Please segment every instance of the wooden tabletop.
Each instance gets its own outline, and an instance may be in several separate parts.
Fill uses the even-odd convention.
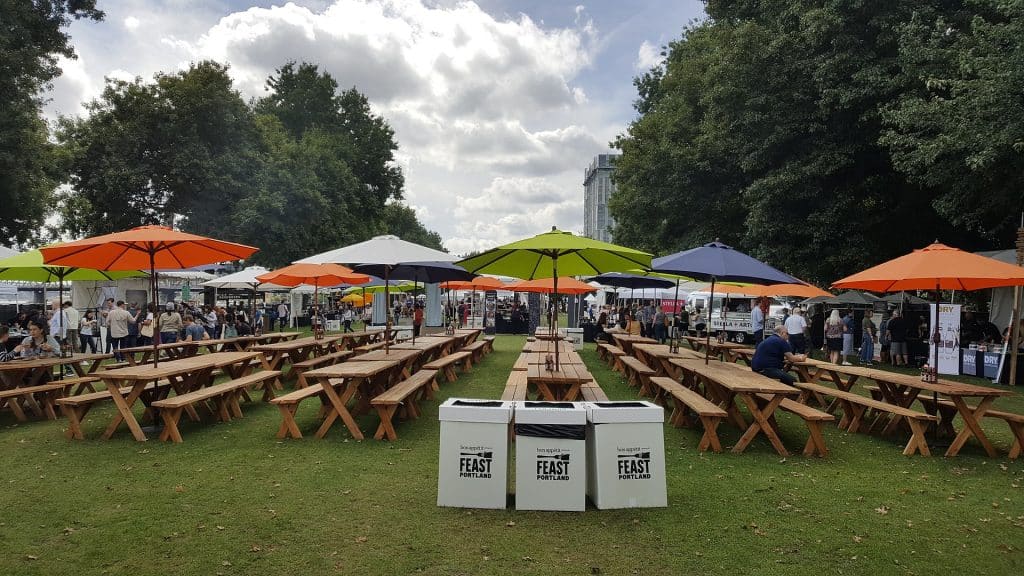
[[[593,378],[584,365],[572,364],[559,365],[558,371],[547,371],[543,365],[530,365],[527,369],[527,379],[549,382],[564,383],[589,381]]]
[[[674,358],[669,361],[674,365],[685,369],[714,379],[717,384],[733,392],[749,394],[756,393],[798,395],[800,390],[764,376],[753,372],[748,369],[734,364],[715,361],[705,364],[702,360],[685,358]]]
[[[363,362],[388,360],[403,361],[420,356],[423,351],[416,349],[399,349],[395,347],[391,347],[386,353],[384,350],[376,350],[350,357],[346,363],[351,362]]]
[[[449,337],[428,336],[426,337],[418,337],[415,343],[410,341],[389,346],[391,350],[417,350],[424,351],[431,350],[435,348],[442,347],[454,342],[455,338]]]
[[[27,368],[42,368],[51,367],[63,364],[70,364],[82,362],[87,362],[112,358],[113,354],[87,354],[77,353],[67,357],[61,357],[57,356],[42,358],[20,359],[12,360],[8,362],[0,362],[0,371],[10,371],[23,370]]]
[[[251,349],[266,352],[287,351],[292,350],[306,346],[321,345],[328,345],[334,342],[342,339],[342,335],[332,334],[319,339],[311,336],[288,341],[284,341],[256,346]]]
[[[216,352],[208,354],[199,355],[173,360],[163,361],[156,367],[149,363],[98,372],[94,374],[104,380],[152,380],[164,378],[195,370],[211,367],[221,367],[261,357],[259,353],[253,352]]]
[[[574,349],[571,343],[566,342],[538,341],[532,342],[526,342],[522,350],[524,352],[554,352],[557,345],[559,352],[566,352]]]
[[[547,356],[551,353],[543,352],[524,352],[520,355],[526,365],[532,364],[545,365]],[[574,352],[567,352],[559,355],[559,365],[568,364],[576,364],[581,365],[585,363],[578,354]]]
[[[682,349],[678,352],[672,352],[668,345],[643,343],[635,343],[633,348],[638,350],[645,354],[659,358],[689,358],[693,357],[693,350]]]
[[[382,360],[351,362],[345,362],[312,370],[305,373],[306,378],[316,378],[320,377],[337,378],[367,378],[378,374],[384,371],[395,368],[401,363],[396,359]]]

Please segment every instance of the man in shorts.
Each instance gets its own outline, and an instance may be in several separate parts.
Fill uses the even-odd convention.
[[[907,366],[907,346],[906,342],[907,326],[899,311],[894,311],[886,327],[886,336],[890,344],[890,353],[893,365],[898,366]]]

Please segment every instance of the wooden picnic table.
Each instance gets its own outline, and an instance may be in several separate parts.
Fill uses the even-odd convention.
[[[384,336],[384,330],[362,330],[360,331],[336,333],[341,337],[339,344],[340,349],[355,350],[357,347],[374,342],[381,341]]]
[[[522,352],[513,365],[513,370],[527,370],[530,365],[545,365],[548,353],[538,352]],[[585,365],[583,359],[576,352],[570,352],[560,355],[559,365]]]
[[[956,456],[968,440],[973,436],[982,445],[989,457],[996,458],[998,454],[980,425],[981,419],[997,398],[1014,394],[1007,390],[973,385],[946,380],[930,383],[921,381],[920,377],[881,370],[870,370],[868,377],[875,381],[878,386],[884,401],[907,408],[923,393],[932,393],[948,398],[956,408],[956,413],[963,419],[965,426],[960,430],[944,455],[948,457]],[[939,410],[940,421],[938,425],[953,431],[952,418],[947,417]],[[883,433],[890,433],[903,418],[895,414]],[[972,406],[967,403],[967,398],[979,398],[978,405]],[[926,404],[926,408],[937,409],[937,407]]]
[[[358,414],[369,411],[372,398],[397,383],[401,378],[403,363],[396,359],[340,363],[306,372],[305,377],[314,382],[313,386],[319,385],[327,398],[325,419],[316,433],[317,438],[323,438],[339,416],[354,438],[361,440],[365,437],[353,417],[353,411]],[[302,437],[298,429],[289,429],[295,423],[286,421],[281,424],[285,436]],[[358,394],[354,411],[349,410],[348,404]]]
[[[461,339],[457,346],[460,348],[464,347],[474,342],[482,333],[482,329],[476,328],[463,328],[454,330],[454,336]]]
[[[39,385],[47,374],[52,372],[53,367],[68,365],[73,369],[78,376],[95,373],[99,367],[102,361],[113,357],[112,354],[85,354],[77,353],[63,358],[58,356],[43,358],[18,359],[7,362],[0,362],[0,388],[6,389]],[[82,366],[83,361],[89,365],[85,370]]]
[[[397,361],[401,363],[403,377],[408,379],[416,369],[416,365],[423,353],[420,349],[399,349],[393,346],[388,351],[382,350],[376,350],[350,357],[347,362],[389,361]]]
[[[138,346],[120,349],[119,352],[124,359],[132,366],[152,363],[154,350],[163,357],[173,360],[193,356],[198,353],[200,341],[179,341],[177,342],[159,344],[155,347],[151,345],[143,346]]]
[[[655,370],[658,376],[666,376],[678,380],[678,369],[669,362],[672,358],[696,358],[695,353],[691,350],[685,349],[681,349],[677,352],[672,352],[669,345],[644,343],[634,343],[632,346],[633,355],[649,367]]]
[[[780,455],[788,457],[789,453],[782,443],[771,423],[775,411],[784,398],[799,396],[800,390],[733,364],[720,362],[704,363],[701,359],[673,358],[670,363],[683,369],[683,384],[695,389],[699,383],[704,383],[705,395],[728,413],[730,420],[745,432],[731,451],[740,454],[759,433],[764,435]],[[748,425],[739,410],[737,397],[744,403],[753,418],[753,422]],[[758,402],[758,394],[766,398],[768,402]]]
[[[339,335],[331,334],[318,339],[312,336],[269,344],[254,346],[250,350],[263,353],[264,367],[268,370],[280,370],[286,357],[290,360],[288,375],[292,374],[292,366],[297,363],[305,361],[314,355],[319,356],[337,350],[337,343],[340,339]]]
[[[410,341],[389,346],[391,350],[418,350],[422,353],[418,361],[424,364],[452,353],[459,339],[448,336],[425,336],[416,338],[415,342]]]
[[[637,343],[654,344],[659,343],[655,339],[637,335],[632,335],[625,332],[610,332],[609,334],[619,348],[628,355],[632,355],[632,345]]]
[[[560,355],[575,350],[571,343],[563,341],[558,342],[537,340],[533,342],[526,342],[521,350],[524,352],[533,352],[554,353],[557,346]]]
[[[136,441],[148,440],[131,410],[135,402],[141,399],[146,406],[166,395],[169,390],[158,387],[146,390],[148,383],[166,379],[177,394],[184,394],[211,383],[213,370],[220,368],[232,379],[248,374],[252,369],[252,360],[261,356],[256,352],[217,352],[162,362],[157,368],[147,364],[126,367],[99,372],[95,374],[103,381],[117,409],[117,413],[101,437],[108,440],[122,423],[126,423]],[[190,406],[187,410],[191,418],[198,420],[198,416]],[[122,394],[121,389],[128,387],[131,391],[126,395]],[[72,422],[71,427],[80,427],[81,422]]]
[[[724,349],[725,361],[736,363],[744,362],[748,366],[752,366],[752,360],[756,350],[755,348],[745,347],[730,347]]]
[[[578,399],[583,384],[593,380],[593,376],[589,372],[585,365],[575,364],[562,364],[557,371],[546,370],[544,365],[529,365],[526,371],[528,388],[535,388],[540,399],[550,401],[574,401]]]

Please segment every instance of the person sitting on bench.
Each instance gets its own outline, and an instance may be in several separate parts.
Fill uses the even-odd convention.
[[[780,381],[790,386],[795,382],[795,378],[784,370],[784,362],[798,362],[806,360],[806,354],[793,354],[792,349],[788,341],[789,335],[785,327],[781,325],[775,328],[773,334],[761,342],[757,347],[751,363],[751,369],[758,373]]]

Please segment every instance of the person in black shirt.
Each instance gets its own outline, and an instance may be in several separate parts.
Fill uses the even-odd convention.
[[[889,321],[887,327],[887,336],[890,343],[890,351],[893,364],[897,366],[903,365],[907,365],[907,345],[906,341],[907,333],[907,326],[906,322],[902,317],[899,311],[894,311],[892,317]]]
[[[795,383],[795,378],[784,370],[784,362],[800,362],[806,360],[806,354],[793,354],[789,341],[789,334],[785,327],[780,325],[775,328],[773,334],[758,344],[751,362],[751,370],[789,385]]]

